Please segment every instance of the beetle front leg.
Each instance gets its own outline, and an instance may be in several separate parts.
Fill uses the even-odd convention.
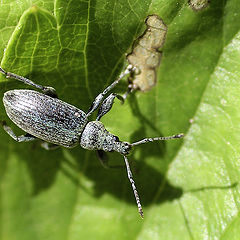
[[[57,98],[57,94],[55,89],[51,87],[47,86],[44,86],[37,84],[30,80],[22,76],[9,72],[7,72],[0,67],[0,72],[6,76],[6,78],[13,78],[24,83],[25,84],[35,87],[43,91],[43,93],[52,97]]]
[[[131,65],[129,65],[120,75],[118,79],[116,80],[110,85],[101,93],[96,97],[91,106],[89,110],[88,109],[87,117],[89,117],[100,105],[102,101],[106,95],[110,91],[120,82],[120,80],[132,71],[134,70],[134,67]]]
[[[122,96],[124,101],[125,101],[129,94],[133,93],[135,89],[134,88],[132,84],[129,84],[127,89],[125,93],[122,95],[124,96]]]
[[[27,133],[27,134],[19,136],[16,136],[12,129],[7,125],[5,121],[2,121],[0,122],[3,127],[3,128],[15,141],[20,142],[27,142],[32,141],[37,139],[37,138]]]
[[[110,111],[114,102],[114,99],[117,97],[123,104],[124,102],[124,98],[120,95],[113,93],[109,95],[103,102],[99,109],[98,114],[96,120],[96,121],[100,121],[101,117],[103,116]]]

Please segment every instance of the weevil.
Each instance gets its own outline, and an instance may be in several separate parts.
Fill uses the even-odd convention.
[[[180,134],[164,137],[146,138],[136,142],[131,143],[120,141],[118,137],[112,134],[106,130],[102,122],[100,122],[101,117],[108,113],[112,107],[115,98],[122,100],[124,99],[119,95],[114,93],[108,94],[119,82],[126,75],[134,71],[134,67],[129,65],[112,84],[107,87],[96,97],[88,111],[86,113],[80,109],[57,98],[56,90],[52,87],[39,85],[24,77],[4,70],[0,66],[0,72],[8,78],[13,78],[26,84],[41,90],[42,92],[31,90],[11,90],[4,93],[3,101],[7,115],[17,126],[26,132],[26,135],[16,136],[11,128],[7,125],[5,121],[2,121],[3,128],[12,138],[18,142],[23,142],[32,141],[38,138],[44,141],[43,147],[48,150],[60,146],[71,148],[79,144],[84,149],[110,152],[114,151],[118,152],[124,157],[128,178],[131,184],[139,212],[143,219],[143,211],[139,196],[133,177],[129,164],[127,156],[134,146],[150,142],[171,139],[182,138],[184,134]],[[88,121],[89,117],[98,109],[98,113],[95,121]]]

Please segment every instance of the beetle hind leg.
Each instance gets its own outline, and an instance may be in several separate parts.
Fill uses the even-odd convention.
[[[20,142],[27,142],[32,141],[37,139],[37,138],[28,133],[24,134],[26,135],[16,136],[16,135],[11,128],[7,125],[5,121],[0,121],[0,123],[3,127],[3,128],[15,141]]]

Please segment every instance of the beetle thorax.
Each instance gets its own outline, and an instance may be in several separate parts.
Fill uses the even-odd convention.
[[[107,131],[102,123],[98,121],[92,121],[86,124],[86,126],[82,133],[80,140],[80,144],[83,148],[91,150],[102,150],[107,152],[116,151],[120,153],[120,154],[127,155],[131,149],[131,145],[129,143],[125,142],[121,142],[118,137],[113,135]]]

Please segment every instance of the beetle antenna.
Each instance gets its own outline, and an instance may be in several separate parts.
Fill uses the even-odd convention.
[[[141,203],[140,200],[137,189],[135,185],[135,183],[133,179],[133,177],[129,164],[127,157],[124,155],[123,154],[127,170],[128,177],[130,182],[131,183],[134,194],[136,201],[139,213],[142,218],[144,218],[144,216]]]
[[[183,133],[179,134],[171,136],[163,137],[147,138],[141,140],[133,143],[129,145],[134,146],[147,143],[150,142],[156,141],[169,140],[179,138],[183,138],[184,136],[184,134]]]

